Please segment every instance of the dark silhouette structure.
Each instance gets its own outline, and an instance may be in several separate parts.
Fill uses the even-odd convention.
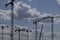
[[[35,40],[37,40],[37,22],[33,22],[34,25],[35,23]]]
[[[21,31],[25,31],[25,30],[18,28],[14,31],[16,32],[17,30],[19,34],[19,40],[20,40],[20,33]]]
[[[7,26],[1,26],[2,32],[2,40],[3,40],[3,30],[5,27],[9,27]]]
[[[11,2],[10,2],[5,5],[6,7],[11,4],[11,40],[13,40],[13,14],[14,4],[12,3],[16,0],[11,0]]]
[[[26,30],[27,34],[27,40],[29,40],[29,32],[33,32],[30,30]]]
[[[40,33],[39,40],[41,40],[41,38],[43,34],[42,33],[43,29],[43,25],[42,25]]]
[[[54,40],[53,37],[53,19],[56,18],[60,18],[60,16],[52,17],[54,16],[46,16],[48,17],[44,17],[32,23],[35,24],[36,32],[35,33],[36,37],[35,35],[35,40],[37,40],[37,22],[42,21],[42,20],[50,18],[52,20],[47,20],[50,21],[51,21],[51,37],[52,39],[50,40]],[[47,22],[48,21],[46,21],[46,22]]]

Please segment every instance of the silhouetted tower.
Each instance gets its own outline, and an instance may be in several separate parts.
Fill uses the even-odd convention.
[[[7,26],[1,26],[2,32],[2,40],[3,40],[3,30],[5,27],[9,27]]]
[[[12,3],[16,0],[11,0],[11,2],[10,2],[5,5],[6,7],[11,4],[11,40],[13,40],[13,14],[14,4]]]
[[[37,22],[33,22],[34,25],[35,23],[35,40],[37,40]]]
[[[29,40],[29,32],[33,32],[30,30],[26,30],[27,34],[27,40]]]
[[[55,40],[52,38],[54,37],[53,34],[53,19],[56,18],[60,18],[60,16],[58,16],[52,17],[54,16],[50,17],[52,16],[46,16],[48,17],[43,17],[43,18],[38,20],[32,23],[36,23],[45,19],[49,19],[50,18],[52,20],[47,20],[50,21],[51,21],[51,40]],[[35,24],[36,26],[37,29],[37,24]],[[37,40],[37,39],[36,38],[36,40]],[[46,21],[46,22],[47,22],[47,21]]]
[[[43,25],[42,25],[40,33],[39,40],[41,40],[41,38],[43,34],[42,33],[43,29]]]
[[[20,40],[20,33],[21,29],[16,29],[15,32],[18,31],[19,35],[19,40]]]
[[[15,28],[18,28],[14,31],[16,32],[17,30],[19,34],[19,40],[20,40],[20,32],[23,31],[27,31],[24,29],[20,29],[20,28],[15,26]]]

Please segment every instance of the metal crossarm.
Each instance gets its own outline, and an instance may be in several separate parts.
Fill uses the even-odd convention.
[[[53,19],[56,18],[60,18],[60,16],[55,17],[51,16],[47,16],[49,17],[44,17],[32,23],[36,25],[35,28],[36,26],[36,40],[37,40],[37,22],[39,22],[46,19],[50,18],[51,20],[50,19],[51,23],[51,34],[52,40],[54,40],[53,37],[54,37],[53,34]]]
[[[54,16],[56,17],[50,16],[46,16],[48,17],[42,17],[42,18],[37,20],[33,22],[33,24],[37,22],[42,21],[42,20],[50,18],[50,19],[53,18],[60,18],[60,16]]]

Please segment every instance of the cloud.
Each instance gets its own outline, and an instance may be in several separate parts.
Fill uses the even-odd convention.
[[[42,20],[41,19],[45,17],[55,17],[53,19],[55,24],[56,23],[60,23],[60,15],[54,15],[46,13],[45,13],[41,15],[41,17],[36,18],[32,21],[36,21],[41,22],[38,24],[44,24],[51,23],[51,18],[46,19]]]
[[[55,15],[54,22],[56,23],[60,23],[60,15]]]
[[[44,13],[43,13],[42,17],[53,16],[52,14]]]
[[[43,35],[44,33],[44,37],[49,39],[50,37],[51,39],[51,32],[46,32],[48,33],[44,32]],[[54,35],[54,39],[58,39],[60,36],[59,34],[60,32],[55,32],[53,33]]]
[[[10,30],[11,28],[10,27],[8,28],[3,29],[3,36],[5,40],[10,39],[10,32],[11,30]],[[21,35],[20,36],[21,36],[21,39],[23,39],[23,40],[27,38],[27,32],[25,31],[25,32],[23,32],[21,31],[21,33],[20,33]],[[17,40],[19,37],[18,36],[19,35],[18,32],[15,32],[15,30],[14,30],[14,39]],[[23,29],[24,28],[27,29],[28,27],[25,26],[18,26],[18,25],[14,25],[16,26]],[[1,31],[2,29],[0,29],[0,35],[2,35],[2,31]],[[14,27],[14,29],[18,29]],[[3,26],[5,26],[5,24]],[[0,25],[0,27],[2,26]],[[29,34],[30,35],[30,34]],[[1,37],[1,36],[0,37]]]
[[[10,0],[8,0],[8,3],[12,1]]]
[[[60,0],[57,0],[58,4],[60,4]]]
[[[0,19],[9,20],[10,20],[9,14],[10,15],[8,12],[10,11],[0,10]]]
[[[17,27],[29,29],[28,26],[23,25],[25,26],[17,25],[20,24],[20,21],[19,23],[20,19],[29,18],[33,19],[34,18],[40,19],[41,17],[52,16],[54,15],[45,13],[41,15],[39,11],[35,8],[33,8],[30,6],[22,2],[17,2],[16,4],[15,2],[14,9],[14,15],[15,19],[17,19],[15,24],[17,24],[13,26],[19,26]],[[6,23],[11,21],[11,17],[10,19],[11,15],[11,11],[10,10],[6,11],[8,10],[4,11],[6,10],[0,10],[0,23],[4,22],[3,23],[5,22]],[[29,34],[30,38],[30,39],[34,40],[35,34],[35,29],[31,29],[33,32]],[[47,33],[45,33],[44,31],[44,38],[47,37],[45,38],[50,37],[50,33],[45,32]],[[27,33],[23,32],[25,33],[20,33],[22,34],[20,35],[24,35],[25,38],[23,39],[23,37],[24,36],[20,36],[22,37],[20,38],[24,40],[25,39],[26,39]],[[8,28],[4,29],[4,33],[8,33],[6,32],[10,33],[10,28],[6,29]],[[39,35],[40,29],[38,29],[38,37]],[[15,40],[18,38],[18,36],[17,38],[15,34],[15,38],[14,36]],[[58,36],[60,35],[60,34],[54,34]],[[57,21],[56,18],[55,20]],[[24,19],[23,22],[25,21]],[[22,22],[21,24],[23,24]],[[19,18],[19,21],[18,20]],[[8,20],[8,21],[7,22],[7,20]],[[27,19],[27,21],[28,21],[28,20]],[[30,24],[29,23],[29,25],[30,25]],[[0,31],[1,31],[1,30],[0,29]],[[17,32],[17,34],[18,34],[18,33]],[[7,39],[8,39],[8,38],[7,37]]]
[[[30,2],[32,2],[32,0],[27,0]]]
[[[36,10],[38,9],[34,8],[30,8],[32,7],[22,2],[19,2],[15,3],[15,4],[14,8],[15,6],[14,11],[16,16],[14,17],[19,19],[28,18],[32,18],[39,17],[40,16],[40,12]]]
[[[4,10],[0,10],[0,24],[9,24],[10,22],[10,18],[11,20],[10,15],[9,11]]]
[[[40,10],[39,12],[36,8],[32,8],[29,4],[28,6],[27,4],[22,2],[22,1],[15,3],[14,8],[14,19],[15,21],[23,19],[28,20],[26,21],[31,20],[29,21],[33,20],[32,21],[35,19],[36,20],[42,18],[40,17],[52,16],[54,16],[52,14],[44,13],[41,15]],[[0,13],[2,16],[1,15],[0,20],[2,18],[4,20],[11,20],[11,11],[10,10],[8,11],[2,10],[1,9],[2,13]],[[57,21],[56,19],[55,21]],[[18,20],[16,20],[16,19],[17,19]]]

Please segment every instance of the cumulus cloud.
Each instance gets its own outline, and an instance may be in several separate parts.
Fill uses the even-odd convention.
[[[56,22],[54,23],[59,23],[60,21],[60,15],[55,15],[54,21]]]
[[[23,3],[22,1],[15,3],[15,5],[14,5],[14,18],[17,21],[19,19],[20,20],[20,19],[26,19],[27,20],[28,19],[29,20],[35,19],[35,20],[40,19],[41,17],[46,17],[46,16],[54,16],[52,14],[47,14],[47,13],[42,14],[41,16],[40,11],[38,11],[36,8],[32,8],[30,5],[27,5],[26,3]],[[11,14],[11,11],[9,10],[9,11],[5,11],[3,10],[1,11],[2,13],[0,13],[2,16],[0,17],[0,20],[2,18],[2,19],[7,20],[7,19],[10,20],[11,18],[10,17],[12,16],[10,14]],[[26,19],[26,18],[28,18]],[[3,17],[3,18],[2,17]],[[17,20],[16,19],[17,19]],[[56,20],[57,21],[57,20]]]
[[[0,19],[9,20],[10,20],[9,14],[10,15],[8,12],[10,11],[0,10]]]
[[[32,0],[27,0],[30,2],[32,2]]]
[[[45,17],[55,17],[53,19],[55,24],[56,23],[60,23],[60,15],[54,15],[46,13],[45,13],[43,14],[42,15],[42,16],[34,19],[34,21],[36,21],[41,22],[38,24],[44,24],[51,23],[51,18],[46,19],[42,20],[41,19]]]
[[[57,0],[58,4],[60,4],[60,0]]]
[[[43,33],[45,38],[51,39],[51,32],[47,32],[46,34],[45,32]],[[54,35],[54,39],[58,39],[60,35],[59,34],[60,32],[55,32],[53,33]]]
[[[14,17],[15,19],[18,19],[16,20],[17,22],[15,23],[16,25],[13,26],[17,26],[21,28],[26,28],[26,29],[30,29],[27,26],[21,26],[20,25],[18,26],[18,22],[20,24],[19,21],[17,21],[19,19],[20,20],[20,19],[24,19],[24,18],[31,18],[31,19],[35,19],[35,18],[40,19],[41,17],[53,16],[52,14],[47,14],[47,13],[45,13],[41,15],[39,11],[38,12],[36,8],[32,8],[32,7],[22,2],[17,2],[17,3],[15,3],[15,5],[14,5]],[[1,23],[5,21],[5,22],[7,22],[7,20],[9,20],[8,22],[12,20],[10,20],[11,18],[10,17],[11,17],[11,11],[9,10],[10,11],[0,10],[0,21]],[[33,40],[35,36],[35,29],[31,29],[33,32],[30,34],[30,39],[32,39]],[[47,34],[44,32],[44,35],[45,37],[50,37],[50,33],[47,33]],[[3,29],[8,31],[4,31],[4,32],[11,32],[6,29]],[[26,33],[23,33],[23,34],[21,33],[23,35],[24,34],[26,36],[28,35]],[[40,33],[40,29],[37,30],[38,31],[38,34]],[[58,19],[55,19],[57,21]],[[21,39],[24,39],[21,37]],[[17,38],[15,37],[16,40]],[[25,20],[23,21],[24,22]],[[2,20],[3,20],[3,21]],[[6,20],[6,21],[5,20]],[[1,22],[2,21],[2,22]],[[21,23],[22,24],[22,23]],[[9,29],[10,30],[10,29]],[[16,36],[16,35],[15,35]],[[38,35],[39,36],[39,35]],[[47,36],[46,36],[47,35]],[[26,38],[25,39],[26,39]]]
[[[0,24],[9,24],[10,22],[10,18],[11,20],[10,15],[9,11],[4,10],[0,10]]]
[[[26,18],[32,18],[39,17],[40,16],[40,12],[36,10],[38,9],[34,8],[30,8],[32,7],[22,2],[18,2],[16,3],[15,4],[14,13],[16,14],[15,18],[21,19]]]

